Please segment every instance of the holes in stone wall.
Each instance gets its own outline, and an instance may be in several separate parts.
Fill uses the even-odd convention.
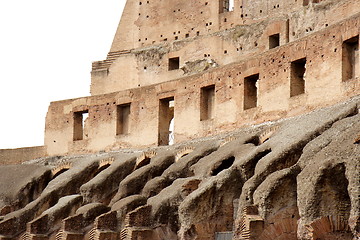
[[[173,58],[169,58],[168,66],[168,70],[171,71],[171,70],[175,70],[179,69],[180,63],[180,59],[179,57],[175,57]]]
[[[215,104],[215,85],[211,85],[206,87],[201,88],[200,97],[200,119],[201,121],[210,119],[214,118]]]
[[[73,131],[73,140],[75,141],[82,140],[86,137],[85,134],[84,127],[85,129],[85,121],[88,117],[88,110],[86,110],[84,111],[74,112],[73,117],[74,122]]]
[[[222,161],[219,166],[218,166],[211,171],[211,175],[214,176],[218,175],[221,172],[231,167],[233,164],[235,160],[235,157],[233,156],[230,157]]]
[[[342,80],[345,81],[352,79],[358,76],[360,71],[359,66],[359,35],[357,36],[349,39],[343,42],[342,47]]]
[[[272,34],[274,35],[269,36],[269,49],[270,49],[280,46],[280,34],[278,33],[276,34]]]
[[[290,97],[296,96],[304,93],[305,91],[305,83],[306,63],[306,58],[304,58],[291,62],[290,81]]]
[[[256,107],[257,105],[257,94],[258,90],[257,87],[259,78],[259,74],[256,74],[249,76],[244,79],[244,110],[245,110]]]
[[[130,103],[126,104],[118,105],[117,107],[117,111],[116,130],[116,135],[128,134],[130,131]]]

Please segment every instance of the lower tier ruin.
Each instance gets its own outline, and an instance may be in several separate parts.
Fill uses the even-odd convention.
[[[101,240],[141,240],[207,240],[211,239],[302,240],[343,240],[360,239],[360,96],[349,101],[300,116],[243,128],[221,135],[194,140],[175,145],[141,149],[129,149],[88,155],[62,156],[37,159],[18,165],[0,166],[0,240],[78,240],[82,239]]]

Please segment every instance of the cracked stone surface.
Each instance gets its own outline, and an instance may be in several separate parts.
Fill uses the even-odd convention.
[[[232,231],[235,239],[355,239],[360,237],[360,147],[358,141],[360,130],[359,97],[349,101],[304,115],[283,120],[239,129],[229,133],[174,145],[147,149],[137,149],[104,153],[33,160],[28,164],[0,167],[0,239],[16,239],[26,236],[42,236],[48,239],[56,236],[65,240],[70,233],[88,239],[91,235],[105,240],[107,235],[123,239],[198,239],[214,239],[216,233]],[[139,165],[145,152],[151,151],[152,157]],[[57,168],[58,175],[51,174],[52,168]]]

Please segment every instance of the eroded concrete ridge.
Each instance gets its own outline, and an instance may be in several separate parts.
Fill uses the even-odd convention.
[[[356,99],[294,118],[245,128],[211,138],[203,138],[176,145],[133,150],[120,150],[115,152],[63,157],[51,157],[34,160],[20,166],[0,166],[1,184],[12,182],[12,189],[0,187],[0,239],[53,239],[62,240],[71,239],[172,240],[247,239],[266,240],[270,239],[305,240],[351,240],[360,238],[360,149],[358,140],[360,132],[360,99]]]
[[[107,59],[92,64],[91,96],[50,103],[46,119],[45,145],[40,147],[0,151],[0,165],[24,162],[20,165],[0,166],[0,240],[259,240],[360,240],[360,63],[359,58],[360,4],[359,0],[139,0],[128,0]]]

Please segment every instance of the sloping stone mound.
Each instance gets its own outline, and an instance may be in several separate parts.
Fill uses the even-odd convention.
[[[131,150],[80,156],[39,159],[20,166],[0,166],[0,239],[100,239],[207,240],[223,235],[235,239],[301,239],[305,240],[316,239],[360,239],[360,130],[359,97],[345,103],[290,119],[240,129],[230,133],[170,146],[139,150]]]

